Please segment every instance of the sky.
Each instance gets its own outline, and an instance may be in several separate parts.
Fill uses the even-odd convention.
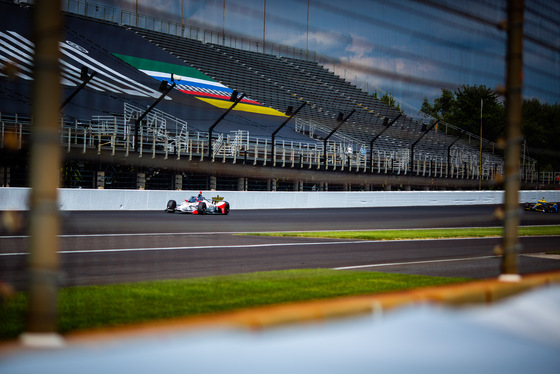
[[[463,85],[484,85],[493,89],[505,85],[506,32],[495,26],[507,18],[506,0],[474,0],[459,2],[447,0],[206,0],[99,0],[95,2],[88,1],[90,12],[94,3],[182,23],[186,25],[195,25],[221,33],[241,35],[267,43],[275,43],[316,52],[328,58],[320,61],[330,70],[368,92],[388,93],[398,99],[406,111],[417,111],[426,97],[430,102],[441,95],[442,87],[454,91]],[[526,0],[525,32],[529,37],[524,40],[524,96],[552,104],[560,102],[560,1]]]

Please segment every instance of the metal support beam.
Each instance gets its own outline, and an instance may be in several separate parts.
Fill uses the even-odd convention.
[[[420,137],[411,145],[410,158],[410,172],[412,175],[413,169],[414,149],[417,144],[438,124],[439,120],[438,120],[429,127],[428,127]]]
[[[271,138],[271,144],[272,150],[271,155],[272,159],[272,163],[275,157],[275,137],[278,132],[299,112],[307,103],[308,102],[303,102],[300,106],[296,111],[291,113],[287,119],[272,133]]]
[[[167,86],[160,96],[140,117],[135,120],[134,133],[134,149],[137,150],[138,148],[138,141],[139,127],[141,123],[141,122],[153,109],[164,97],[168,95],[171,90],[176,86],[176,82],[173,82],[171,85]]]
[[[370,171],[372,167],[373,169],[373,143],[386,131],[403,115],[400,112],[395,118],[388,123],[387,124],[383,130],[373,138],[370,142]]]
[[[97,73],[98,72],[94,72],[88,76],[86,72],[86,76],[82,83],[74,90],[72,94],[68,96],[66,100],[61,104],[59,109],[61,110],[88,84],[93,78]]]
[[[228,115],[230,111],[234,109],[237,104],[245,97],[245,93],[244,93],[240,96],[235,98],[233,104],[214,122],[210,127],[208,131],[208,157],[211,158],[212,156],[212,137],[213,129]],[[232,93],[232,97],[234,96]],[[235,90],[234,93],[236,92]]]
[[[451,147],[458,141],[459,141],[466,131],[467,130],[463,129],[462,130],[460,133],[450,145],[448,146],[447,151],[447,155],[448,171],[451,166],[450,156],[450,153]]]
[[[347,116],[341,120],[339,124],[330,132],[324,140],[324,164],[326,170],[327,168],[327,142],[330,137],[351,117],[354,113],[357,110],[353,109]]]

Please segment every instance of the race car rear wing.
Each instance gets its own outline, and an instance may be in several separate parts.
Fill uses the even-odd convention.
[[[223,201],[224,197],[220,197],[218,194],[216,197],[212,197],[212,203],[215,204],[219,202]]]

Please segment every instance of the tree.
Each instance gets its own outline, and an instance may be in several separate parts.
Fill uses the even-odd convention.
[[[463,86],[456,91],[457,104],[457,108],[453,119],[458,126],[466,130],[475,134],[480,134],[481,114],[482,116],[482,137],[491,141],[495,141],[504,134],[505,116],[505,109],[504,104],[498,101],[498,95],[490,88],[483,86]]]
[[[492,90],[484,86],[467,86],[463,85],[454,92],[442,88],[442,94],[431,103],[425,97],[420,111],[443,121],[461,128],[474,134],[478,135],[480,131],[481,99],[483,101],[482,114],[483,138],[494,141],[503,136],[505,127],[505,107],[498,99],[498,95]],[[539,169],[549,171],[560,170],[560,153],[558,145],[560,141],[560,104],[551,105],[546,103],[542,103],[536,98],[524,100],[522,111],[522,129],[526,155],[536,160]]]
[[[483,85],[477,86],[472,86],[464,85],[453,92],[446,89],[442,89],[442,95],[434,100],[432,105],[425,97],[421,109],[421,111],[443,121],[461,128],[474,134],[480,135],[481,103],[482,99],[482,124],[483,128],[482,137],[495,142],[503,132],[505,115],[504,106],[498,99],[498,95],[491,89]]]
[[[432,116],[433,117],[448,123],[453,114],[456,102],[454,93],[446,89],[442,89],[442,95],[434,100],[434,104],[432,106],[428,101],[425,97],[422,105],[421,111]]]
[[[404,113],[402,109],[393,96],[387,92],[382,95],[384,96],[379,97],[377,92],[372,93],[372,97],[379,100],[395,110]]]
[[[528,156],[536,160],[540,170],[544,170],[551,171],[560,169],[560,154],[558,150],[558,145],[560,141],[560,104],[551,105],[546,103],[541,103],[534,98],[523,101],[523,111],[522,130],[526,147],[526,151]]]

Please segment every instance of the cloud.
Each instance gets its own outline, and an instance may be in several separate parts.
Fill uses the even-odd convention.
[[[376,71],[386,71],[392,73],[396,73],[400,75],[428,79],[435,78],[442,72],[428,61],[409,58],[406,53],[407,46],[394,46],[390,47],[377,45],[372,44],[369,40],[354,34],[351,34],[351,43],[346,47],[345,52],[340,60],[345,63],[346,67],[356,65],[356,71],[367,72],[368,67]]]
[[[345,50],[350,53],[356,58],[362,58],[365,56],[370,54],[374,49],[372,43],[367,40],[355,34],[351,34],[351,42]]]
[[[272,38],[277,37],[281,44],[292,46],[302,47],[303,49],[309,42],[309,49],[314,50],[322,54],[328,54],[328,51],[338,48],[340,48],[341,44],[340,40],[332,33],[324,31],[316,31],[307,33],[307,32],[296,34],[292,34],[286,37],[285,32],[280,35],[271,35]]]
[[[213,5],[212,1],[208,2],[190,1],[164,0],[100,0],[99,2],[109,6],[122,9],[131,12],[135,12],[137,6],[139,14],[177,22],[181,20],[181,12],[183,12],[183,18],[186,19],[207,6]]]
[[[425,93],[429,96],[440,91],[438,90],[403,82],[409,81],[408,76],[420,79],[438,79],[442,73],[439,69],[425,60],[417,60],[407,57],[407,46],[385,46],[373,44],[368,40],[355,34],[350,34],[351,41],[346,47],[338,65],[335,68],[335,73],[345,79],[352,82],[360,88],[369,91],[384,91],[388,92],[397,98],[408,98],[414,106],[419,106],[423,97],[418,97]]]

